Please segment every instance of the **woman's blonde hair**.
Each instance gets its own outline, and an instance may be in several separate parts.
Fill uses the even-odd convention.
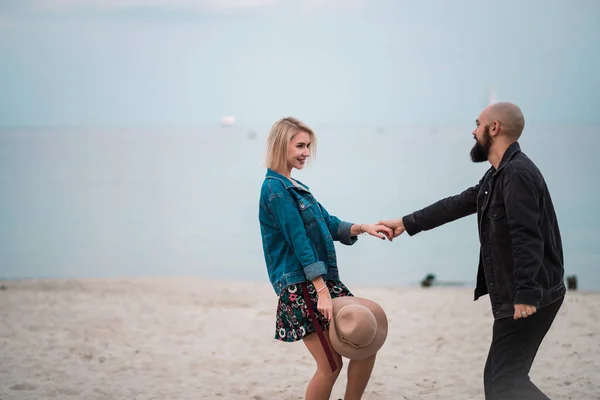
[[[305,132],[309,135],[311,140],[310,155],[307,162],[309,163],[316,153],[316,136],[311,128],[298,119],[291,117],[286,117],[275,122],[272,127],[269,134],[266,145],[266,158],[265,163],[266,167],[276,171],[281,171],[286,167],[287,161],[287,148],[293,137],[299,132]]]

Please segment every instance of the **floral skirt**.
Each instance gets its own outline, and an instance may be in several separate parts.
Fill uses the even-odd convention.
[[[305,336],[316,331],[304,300],[302,285],[306,284],[311,300],[311,305],[318,320],[323,330],[329,329],[329,322],[317,309],[317,303],[318,299],[315,287],[311,282],[304,282],[300,284],[290,285],[281,292],[278,303],[276,317],[276,326],[275,339],[285,342],[292,342],[299,341]],[[326,281],[332,299],[337,297],[350,296],[354,296],[345,285],[339,280]]]

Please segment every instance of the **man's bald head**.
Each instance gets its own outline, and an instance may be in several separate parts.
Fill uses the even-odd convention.
[[[514,140],[518,140],[524,128],[524,117],[520,109],[516,104],[508,102],[499,102],[488,106],[484,112],[485,119],[487,123],[490,123],[497,120],[501,127],[501,131],[509,138]]]

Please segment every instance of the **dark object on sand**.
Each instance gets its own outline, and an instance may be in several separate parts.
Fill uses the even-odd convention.
[[[7,286],[2,283],[0,283],[0,290],[6,290],[8,289]]]
[[[567,276],[567,286],[569,290],[577,290],[577,277],[574,275],[570,275],[572,276]]]
[[[428,287],[432,286],[435,279],[436,278],[434,274],[427,274],[425,278],[421,281],[421,287]]]

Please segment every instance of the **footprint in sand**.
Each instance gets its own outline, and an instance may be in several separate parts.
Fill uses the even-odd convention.
[[[28,383],[21,383],[19,384],[14,385],[8,388],[11,390],[18,391],[26,391],[35,390],[37,387],[35,385]]]
[[[62,388],[58,388],[54,390],[50,393],[51,397],[56,397],[54,396],[61,395],[75,396],[80,395],[81,391],[77,389],[68,388],[64,387]]]

